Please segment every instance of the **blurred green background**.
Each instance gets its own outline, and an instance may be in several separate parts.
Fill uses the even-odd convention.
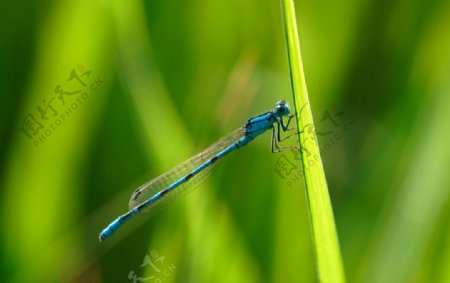
[[[114,218],[127,210],[130,194],[139,185],[176,165],[242,124],[247,118],[273,107],[278,98],[292,99],[279,1],[134,1],[31,1],[19,0],[0,3],[0,81],[1,85],[0,122],[0,282],[317,282],[303,181],[295,154],[271,155],[269,133],[222,161],[216,172],[201,187],[187,197],[159,212],[140,215],[106,242],[98,243],[98,233]],[[337,226],[348,282],[450,282],[449,168],[450,72],[450,2],[445,0],[379,1],[305,1],[296,2],[305,73]]]

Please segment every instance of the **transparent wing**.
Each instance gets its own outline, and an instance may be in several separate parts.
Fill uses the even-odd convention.
[[[176,181],[190,173],[194,169],[233,143],[244,135],[244,128],[242,127],[223,137],[215,143],[200,153],[194,156],[165,173],[159,176],[138,188],[132,195],[129,204],[130,210],[149,199],[155,194],[163,190]],[[194,189],[205,179],[209,176],[214,165],[211,165],[203,170],[175,189],[164,195],[164,197],[154,203],[150,207],[152,208],[168,202],[181,195],[185,195]]]

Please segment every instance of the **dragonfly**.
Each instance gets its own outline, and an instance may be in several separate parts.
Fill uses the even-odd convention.
[[[298,132],[286,136],[282,138],[280,133],[294,130],[288,126],[295,115],[291,113],[289,106],[285,100],[281,100],[276,103],[275,108],[262,114],[258,115],[247,120],[244,125],[221,139],[203,151],[158,177],[141,186],[133,193],[129,202],[129,211],[118,217],[102,230],[99,236],[99,240],[102,241],[109,237],[120,227],[134,216],[144,210],[159,206],[167,201],[176,197],[181,194],[186,194],[201,183],[210,173],[216,162],[228,154],[238,149],[243,147],[262,134],[268,131],[272,131],[271,148],[272,153],[282,152],[288,150],[299,150],[299,146],[280,146],[278,143],[298,134]]]

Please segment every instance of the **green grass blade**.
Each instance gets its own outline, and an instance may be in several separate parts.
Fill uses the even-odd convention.
[[[314,127],[311,109],[309,103],[306,84],[303,70],[297,26],[295,14],[295,8],[293,0],[281,0],[286,36],[292,87],[293,91],[297,122],[298,128],[304,131],[298,135],[302,145],[302,157],[308,203],[317,263],[318,274],[320,282],[330,282],[334,283],[345,282],[343,267],[330,199],[328,193],[328,189],[316,136],[314,131]]]

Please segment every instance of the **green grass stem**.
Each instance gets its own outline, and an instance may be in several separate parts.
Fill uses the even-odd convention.
[[[294,0],[281,0],[286,35],[289,64],[294,101],[296,113],[297,125],[302,132],[298,135],[302,146],[302,158],[305,181],[306,192],[315,251],[319,281],[324,282],[336,283],[345,282],[345,278],[335,223],[326,180],[316,136],[314,130],[314,126],[311,108],[309,102],[301,56],[299,39],[295,14]]]

